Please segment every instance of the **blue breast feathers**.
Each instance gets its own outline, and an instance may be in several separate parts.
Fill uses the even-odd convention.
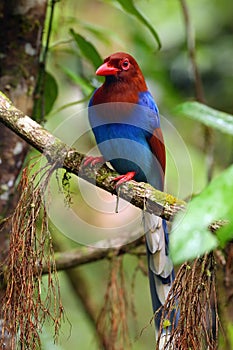
[[[151,151],[148,141],[153,134],[154,129],[160,127],[160,123],[158,109],[150,93],[144,92],[139,94],[138,104],[122,103],[108,103],[92,106],[92,99],[89,105],[89,120],[99,148],[106,161],[110,161],[115,170],[120,174],[124,174],[130,171],[136,171],[135,181],[139,181],[148,182],[157,188],[161,188],[162,182],[159,170],[160,166],[156,158]]]

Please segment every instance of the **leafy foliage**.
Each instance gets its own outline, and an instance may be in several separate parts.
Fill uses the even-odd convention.
[[[224,246],[225,243],[233,238],[233,224],[232,220],[233,214],[233,166],[231,166],[202,191],[202,193],[193,199],[189,204],[185,216],[179,214],[173,224],[175,228],[171,238],[171,254],[175,263],[180,263],[186,260],[194,258],[212,250],[219,245]],[[233,135],[233,116],[229,114],[219,111],[197,102],[186,102],[179,105],[174,109],[176,113],[186,116],[198,121],[207,126],[228,134]],[[218,231],[216,237],[209,231],[209,225],[218,220],[228,220],[228,223]]]
[[[218,246],[219,242],[223,243],[233,238],[232,224],[233,210],[233,166],[231,166],[215,179],[203,190],[201,194],[193,198],[189,204],[185,214],[178,214],[173,224],[174,230],[171,236],[170,249],[173,260],[176,263],[180,263],[186,260],[191,259],[210,251]],[[209,231],[209,225],[218,220],[229,220],[230,224],[219,231],[218,236],[219,240]]]
[[[56,100],[58,95],[58,85],[54,76],[50,73],[46,71],[41,71],[41,76],[39,76],[38,89],[38,95],[35,101],[34,110],[33,116],[34,115],[36,119],[37,120],[41,120],[43,115],[44,116],[48,115],[50,111],[51,111]]]
[[[200,103],[196,102],[186,102],[179,105],[175,108],[175,112],[182,115],[189,117],[202,123],[205,125],[223,132],[233,135],[233,116],[224,112],[217,110]]]
[[[141,23],[147,27],[153,36],[157,43],[158,47],[158,49],[161,49],[162,45],[159,37],[156,31],[149,21],[147,21],[145,17],[138,11],[134,4],[133,0],[117,0],[118,4],[119,2],[120,4],[125,11],[131,15],[132,15],[138,19]]]
[[[77,74],[67,67],[62,66],[61,69],[65,74],[68,78],[80,87],[84,95],[86,96],[90,95],[94,88],[90,82],[90,81],[85,78],[86,77],[81,77],[81,76]]]
[[[101,65],[102,61],[103,61],[95,46],[89,41],[84,38],[83,36],[78,33],[77,33],[72,29],[70,29],[70,33],[73,37],[79,48],[83,56],[84,57],[92,64],[95,69],[100,65]]]

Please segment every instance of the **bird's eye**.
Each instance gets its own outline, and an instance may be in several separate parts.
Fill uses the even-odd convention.
[[[128,70],[129,68],[129,60],[127,59],[125,59],[122,63],[121,65],[123,70]]]

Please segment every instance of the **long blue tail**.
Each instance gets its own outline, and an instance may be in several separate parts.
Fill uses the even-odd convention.
[[[153,310],[156,314],[155,321],[157,332],[160,326],[161,318],[163,309],[160,307],[163,306],[167,297],[175,277],[173,265],[171,260],[168,255],[168,249],[169,239],[167,229],[166,221],[154,215],[148,213],[144,213],[145,217],[144,219],[146,236],[147,250],[148,263],[149,277],[150,288],[152,301]],[[175,310],[170,317],[170,323],[172,326],[175,317],[177,317]],[[165,329],[164,328],[164,332],[169,332],[169,327]],[[160,310],[157,314],[157,312],[160,308]]]

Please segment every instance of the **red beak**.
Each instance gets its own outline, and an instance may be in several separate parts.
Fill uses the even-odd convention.
[[[103,64],[96,70],[96,75],[103,76],[114,75],[121,70],[115,67],[109,66],[107,62]]]

